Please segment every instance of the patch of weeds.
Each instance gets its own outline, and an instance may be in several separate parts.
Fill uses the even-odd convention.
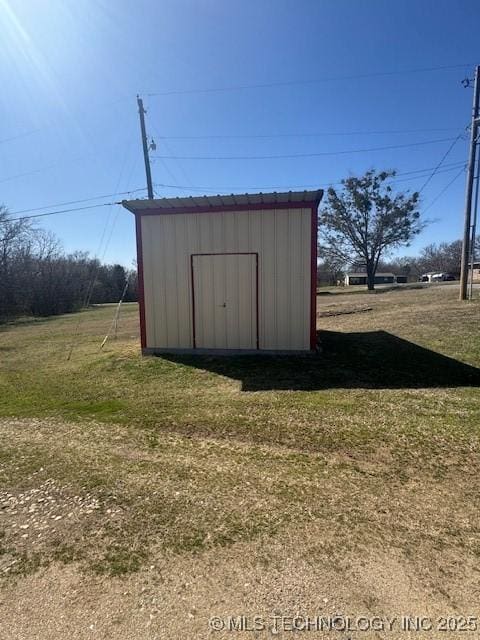
[[[84,554],[83,554],[79,545],[74,545],[67,543],[60,542],[54,546],[52,553],[52,561],[58,561],[64,564],[69,564],[74,562],[78,562],[84,558]]]
[[[125,544],[117,543],[111,545],[107,550],[103,557],[97,559],[91,562],[89,566],[94,572],[101,575],[120,576],[139,571],[145,562],[148,556],[147,549],[139,548],[134,549],[130,546]]]
[[[24,577],[37,572],[40,568],[48,566],[49,561],[41,552],[23,552],[15,554],[15,563],[11,565],[10,575],[15,576],[20,576]]]
[[[109,416],[113,419],[117,417],[117,415],[124,411],[126,407],[126,403],[117,399],[109,399],[111,400],[93,401],[89,400],[68,402],[64,403],[63,408],[66,412],[76,416],[87,416],[101,418]]]
[[[6,534],[5,530],[1,529],[0,530],[0,556],[4,555],[10,552],[10,548],[9,550],[5,545],[5,540]]]
[[[147,430],[149,431],[146,431],[144,436],[147,446],[150,450],[156,450],[159,444],[159,434],[151,430]]]
[[[197,552],[206,548],[208,537],[208,533],[201,530],[190,533],[185,533],[178,536],[178,538],[172,539],[171,544],[172,550],[177,553],[188,552]]]
[[[363,600],[367,608],[371,611],[375,611],[379,610],[380,601],[379,600],[375,595],[367,593],[363,596]]]

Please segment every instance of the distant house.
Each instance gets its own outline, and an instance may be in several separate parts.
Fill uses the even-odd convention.
[[[345,275],[345,286],[358,285],[367,285],[367,274],[363,272],[350,272]],[[392,284],[396,282],[396,278],[395,274],[391,273],[384,273],[376,272],[374,279],[374,284]]]
[[[469,271],[469,276],[470,278],[473,274],[473,278],[472,278],[474,282],[480,282],[480,262],[474,262],[473,265],[473,272],[470,264]]]
[[[406,283],[408,282],[408,278],[407,275],[396,275],[396,281],[398,284],[403,283],[401,284]]]

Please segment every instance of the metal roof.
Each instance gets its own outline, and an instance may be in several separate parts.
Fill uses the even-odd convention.
[[[298,207],[298,203],[304,203],[320,202],[323,195],[323,189],[312,191],[293,191],[277,193],[233,194],[227,195],[172,197],[174,198],[143,199],[127,200],[122,201],[122,205],[132,212],[150,209],[192,209],[199,208],[229,206],[245,206],[249,208],[253,205],[269,205],[295,203]]]

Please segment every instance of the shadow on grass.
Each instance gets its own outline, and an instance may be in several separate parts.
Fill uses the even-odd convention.
[[[208,356],[162,355],[167,360],[206,370],[241,381],[243,391],[285,390],[321,390],[333,388],[397,389],[422,388],[474,387],[480,386],[480,369],[419,346],[383,331],[351,333],[320,331],[318,337],[323,351],[317,356],[228,356],[214,357]]]

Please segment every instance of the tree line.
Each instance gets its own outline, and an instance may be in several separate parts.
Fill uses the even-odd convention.
[[[460,274],[462,243],[461,239],[450,242],[433,243],[424,247],[417,256],[402,256],[389,259],[380,259],[377,268],[378,272],[390,272],[396,275],[405,275],[409,281],[416,281],[424,274],[430,272],[441,272],[451,274],[458,278]],[[360,261],[353,260],[345,264],[327,259],[322,259],[321,252],[317,273],[318,286],[334,285],[343,280],[346,271],[354,271],[365,272],[364,264]],[[480,257],[480,236],[476,238],[476,255]]]
[[[74,312],[89,304],[118,302],[128,281],[125,301],[137,301],[137,284],[135,271],[126,269],[120,264],[107,265],[83,252],[68,254],[64,252],[58,240],[53,234],[35,226],[29,219],[12,220],[5,207],[0,207],[0,321],[24,315],[48,316]]]
[[[461,242],[431,244],[414,257],[389,258],[394,250],[407,245],[429,224],[420,218],[420,193],[395,193],[391,184],[396,172],[370,170],[360,177],[351,176],[343,180],[341,189],[329,188],[319,218],[319,247],[318,284],[337,284],[348,269],[366,272],[368,288],[373,290],[375,273],[379,270],[407,276],[412,281],[427,272],[447,272],[457,276],[460,270]],[[26,314],[44,316],[54,315],[76,311],[91,303],[118,302],[127,282],[126,301],[137,301],[137,284],[135,271],[129,271],[119,264],[105,265],[83,252],[65,254],[55,236],[37,227],[29,219],[12,219],[5,207],[0,206],[0,320]],[[476,238],[478,247],[476,254],[480,255],[480,238]]]

